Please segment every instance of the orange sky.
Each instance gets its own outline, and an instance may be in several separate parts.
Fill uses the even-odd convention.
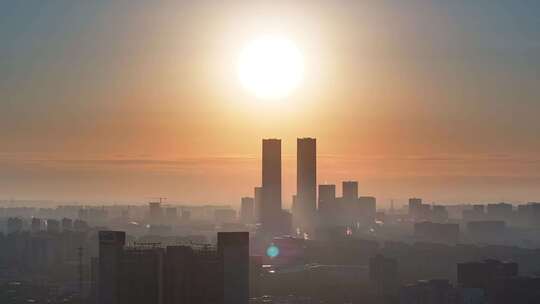
[[[338,182],[344,179],[359,179],[362,193],[376,195],[383,201],[418,196],[447,203],[471,200],[538,200],[540,140],[538,136],[540,47],[533,7],[501,8],[497,1],[483,1],[473,4],[452,4],[415,0],[405,4],[395,0],[351,2],[303,1],[294,2],[234,1],[218,4],[213,1],[97,3],[69,3],[10,4],[3,8],[0,54],[0,158],[0,198],[34,198],[96,201],[140,201],[149,196],[167,196],[177,201],[236,203],[260,182],[260,141],[266,137],[283,138],[285,202],[290,202],[294,181],[295,138],[310,136],[318,139],[319,181]],[[263,33],[284,34],[296,43],[306,58],[306,77],[302,86],[287,99],[277,102],[259,102],[239,86],[235,69],[236,56],[244,44]]]

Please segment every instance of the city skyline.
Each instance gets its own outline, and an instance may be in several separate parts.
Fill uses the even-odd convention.
[[[263,153],[262,152],[259,156],[252,156],[246,160],[238,157],[206,158],[190,158],[186,160],[164,160],[156,161],[139,159],[118,161],[100,160],[45,160],[45,163],[52,163],[60,170],[65,162],[68,172],[79,166],[85,171],[103,170],[103,166],[114,166],[101,173],[120,173],[125,179],[125,174],[146,174],[150,172],[161,179],[151,186],[158,185],[161,190],[148,192],[146,186],[139,190],[128,188],[130,194],[116,195],[94,193],[94,197],[77,196],[70,193],[70,189],[64,190],[67,196],[37,195],[6,196],[0,199],[6,202],[31,200],[47,202],[53,206],[58,204],[77,202],[84,204],[106,204],[110,203],[145,204],[149,198],[164,194],[171,202],[189,204],[224,204],[240,207],[240,198],[253,192],[253,180],[261,180]],[[439,177],[435,175],[400,177],[391,173],[378,178],[373,173],[381,168],[376,163],[382,159],[376,157],[354,160],[333,156],[316,154],[316,185],[338,185],[335,192],[341,196],[343,181],[353,181],[360,184],[359,195],[371,195],[379,198],[378,207],[389,208],[392,200],[396,207],[406,207],[409,197],[420,196],[435,204],[460,204],[505,202],[517,204],[535,201],[535,191],[525,193],[520,189],[536,185],[536,178],[515,174],[516,184],[508,184],[508,179],[498,176],[473,176]],[[204,188],[191,188],[191,184],[174,184],[175,179],[171,179],[171,175],[189,169],[191,173],[200,173],[205,171],[225,167],[229,168],[219,176],[221,182],[232,182],[231,192],[225,196],[221,193],[216,193],[213,198],[197,195],[204,192]],[[280,153],[282,199],[281,206],[286,209],[292,209],[293,198],[298,192],[299,179],[297,158],[299,154],[293,155]],[[441,161],[462,162],[478,162],[478,159],[470,158],[455,159],[449,158],[404,158],[384,159],[384,161],[395,164],[403,164],[406,168],[408,163],[417,161],[427,163],[426,168],[436,167]],[[352,163],[359,162],[369,163],[369,170],[363,175],[349,167],[336,166],[336,162]],[[502,169],[505,162],[518,162],[524,165],[537,163],[529,160],[513,160],[499,154],[491,159],[495,162],[500,161]],[[239,169],[249,171],[249,175],[242,184],[237,180],[229,180]],[[34,166],[44,160],[33,160],[26,163],[33,165],[31,172],[36,172],[41,166]],[[414,182],[424,183],[424,187],[419,190],[410,184]],[[398,189],[384,189],[389,183]],[[446,192],[441,192],[441,187],[446,188],[451,184],[453,188],[448,188]],[[494,189],[493,184],[508,188]],[[120,187],[111,190],[117,192],[124,189]],[[482,165],[491,166],[491,162],[486,162]],[[300,141],[312,138],[296,138]],[[142,170],[136,166],[147,167]],[[174,192],[180,188],[185,191]],[[198,198],[189,198],[190,194]],[[480,190],[477,183],[483,186]],[[282,139],[274,139],[282,143]],[[63,184],[71,184],[68,180]],[[187,188],[191,193],[186,194]]]
[[[153,0],[69,0],[25,1],[0,1],[0,304],[109,304],[540,304],[540,1],[536,0],[293,0]]]

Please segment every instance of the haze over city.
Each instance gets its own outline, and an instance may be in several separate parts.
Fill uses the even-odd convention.
[[[540,2],[536,0],[401,0],[324,1],[90,0],[80,1],[54,0],[0,2],[0,304],[540,304]]]
[[[439,203],[506,201],[526,202],[539,197],[540,141],[538,135],[540,48],[539,4],[534,1],[412,1],[302,1],[294,2],[238,1],[218,3],[211,1],[147,1],[67,3],[63,1],[23,2],[15,1],[2,3],[0,13],[0,142],[0,199],[29,199],[93,203],[114,202],[144,202],[147,196],[166,196],[175,201],[202,204],[211,202],[234,203],[260,181],[261,138],[282,138],[284,206],[290,206],[295,189],[296,137],[315,137],[318,141],[318,182],[335,184],[345,179],[359,180],[361,192],[377,196],[382,207],[392,199],[402,205],[414,194]],[[278,98],[265,99],[241,83],[241,53],[260,37],[277,37],[292,45],[300,59],[298,84]],[[296,74],[287,69],[276,72],[281,78]]]

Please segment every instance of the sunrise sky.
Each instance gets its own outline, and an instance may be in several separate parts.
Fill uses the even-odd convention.
[[[128,1],[7,1],[0,3],[0,198],[72,200],[87,202],[146,202],[146,197],[167,196],[171,201],[199,203],[221,202],[235,204],[260,184],[261,138],[274,137],[283,139],[284,167],[284,206],[288,206],[294,192],[296,137],[317,137],[318,149],[318,182],[339,183],[345,179],[359,180],[361,194],[376,195],[384,208],[391,198],[401,205],[411,195],[442,203],[540,200],[540,2],[535,0],[459,0],[290,1]],[[237,73],[238,57],[244,46],[261,35],[280,35],[295,43],[305,62],[302,82],[287,97],[276,100],[261,100],[241,86]]]

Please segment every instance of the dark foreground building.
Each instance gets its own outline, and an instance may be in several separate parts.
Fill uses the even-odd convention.
[[[377,297],[378,303],[394,303],[398,293],[399,289],[398,266],[397,261],[393,259],[387,258],[379,254],[379,255],[369,258],[369,277]]]
[[[476,262],[458,263],[457,268],[457,277],[459,285],[464,288],[474,288],[487,289],[496,279],[514,277],[518,275],[518,264],[513,262],[503,262],[496,260],[484,260],[486,261]]]
[[[208,245],[199,247],[185,246],[168,246],[164,248],[156,243],[135,244],[129,247],[125,246],[125,233],[117,231],[101,231],[99,235],[99,252],[98,289],[97,304],[174,304],[178,303],[219,304],[241,304],[248,303],[249,291],[249,234],[245,232],[228,232],[218,233],[218,240],[217,249]]]
[[[457,268],[458,284],[461,288],[464,296],[473,291],[480,291],[483,296],[484,303],[493,304],[505,304],[509,303],[516,304],[525,304],[540,303],[540,278],[535,276],[520,276],[518,273],[519,268],[517,263],[513,262],[504,262],[496,260],[486,260],[481,262],[459,263]],[[468,302],[467,303],[478,303],[480,302]]]

